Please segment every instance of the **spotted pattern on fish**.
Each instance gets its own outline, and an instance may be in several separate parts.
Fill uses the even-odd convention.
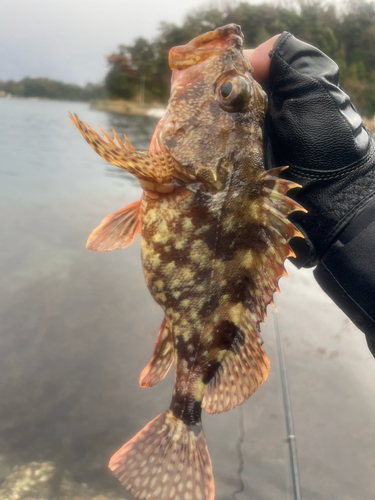
[[[223,190],[201,191],[192,192],[187,189],[182,189],[160,200],[142,199],[142,256],[147,284],[154,298],[164,310],[173,330],[177,362],[175,391],[171,407],[175,414],[189,425],[200,423],[200,410],[206,386],[222,366],[222,361],[229,352],[236,352],[249,338],[254,346],[247,373],[254,372],[253,391],[262,383],[268,370],[268,360],[258,340],[259,322],[263,320],[266,306],[271,301],[277,279],[284,274],[283,259],[291,253],[287,243],[296,230],[284,224],[265,208],[270,182],[277,186],[277,179],[265,176],[262,169],[251,170],[246,165],[233,169],[227,180]],[[257,188],[245,192],[245,196],[234,196],[242,185],[247,186],[250,182],[257,183]],[[275,245],[281,238],[284,243],[277,252]],[[251,156],[248,161],[253,164]],[[262,291],[261,298],[257,292]]]
[[[251,75],[252,68],[242,54],[243,36],[238,25],[229,25],[198,37],[185,46],[172,48],[169,61],[173,71],[171,95],[166,113],[156,128],[149,152],[135,152],[126,139],[123,144],[115,133],[113,140],[105,132],[102,137],[76,117],[71,119],[88,142],[102,157],[137,176],[144,190],[141,200],[105,219],[89,239],[89,248],[104,251],[129,246],[137,233],[141,232],[141,253],[145,279],[152,296],[161,307],[165,315],[151,361],[141,374],[141,386],[151,386],[164,378],[174,360],[175,364],[175,381],[171,407],[152,421],[114,455],[109,466],[116,477],[136,498],[150,500],[214,500],[214,485],[211,462],[201,424],[202,407],[209,413],[219,413],[238,406],[251,396],[267,378],[270,363],[262,345],[259,326],[266,314],[266,309],[278,287],[279,278],[285,275],[284,260],[293,254],[288,241],[295,236],[302,236],[286,217],[294,211],[304,209],[286,196],[287,191],[298,186],[280,178],[281,169],[264,172],[262,137],[266,96]]]

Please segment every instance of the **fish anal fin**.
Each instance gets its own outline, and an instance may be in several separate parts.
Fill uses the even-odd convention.
[[[109,466],[113,474],[126,489],[139,499],[151,498],[155,500],[175,499],[186,500],[214,500],[215,490],[211,462],[206,441],[201,425],[188,426],[174,416],[171,410],[162,413],[153,420],[118,451],[113,456],[110,461]]]
[[[157,340],[151,360],[148,365],[144,369],[140,377],[140,387],[150,387],[155,385],[166,376],[174,360],[174,349],[172,332],[169,323],[164,319],[160,328]]]
[[[137,234],[141,233],[141,219],[140,215],[141,203],[141,199],[131,204],[106,217],[102,222],[91,234],[88,239],[86,247],[88,249],[101,252],[127,248],[132,244]]]
[[[202,408],[208,413],[213,414],[225,412],[242,404],[254,393],[267,378],[270,365],[268,357],[261,345],[262,341],[255,327],[254,329],[251,323],[243,326],[244,339],[242,343],[234,342],[232,347],[226,354],[221,362],[221,366],[207,386],[203,396]],[[254,315],[253,322],[258,324],[259,320]]]

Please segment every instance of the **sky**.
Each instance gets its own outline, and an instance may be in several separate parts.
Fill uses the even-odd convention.
[[[119,44],[131,44],[135,38],[142,36],[150,40],[158,35],[158,28],[161,20],[181,24],[188,13],[202,6],[220,6],[221,0],[0,0],[0,80],[19,80],[26,76],[35,77],[45,77],[83,85],[89,82],[98,83],[102,82],[108,69],[105,57],[115,51]]]

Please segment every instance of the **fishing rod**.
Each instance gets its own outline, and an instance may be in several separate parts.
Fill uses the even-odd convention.
[[[282,390],[287,434],[287,439],[289,446],[290,462],[294,496],[294,500],[302,500],[300,484],[297,450],[296,439],[294,429],[288,382],[284,355],[282,343],[277,314],[278,312],[276,308],[274,310],[274,323],[278,355]]]

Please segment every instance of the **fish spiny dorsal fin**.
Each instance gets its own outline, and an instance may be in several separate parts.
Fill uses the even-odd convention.
[[[174,347],[172,331],[169,323],[165,317],[160,328],[158,337],[153,354],[152,358],[148,365],[144,369],[140,377],[140,387],[150,387],[155,385],[160,381],[164,379],[168,372],[174,360]]]
[[[271,302],[274,291],[278,289],[278,280],[283,276],[288,276],[283,263],[289,257],[296,257],[289,243],[291,238],[296,237],[304,237],[302,234],[287,217],[292,213],[296,211],[308,212],[303,207],[286,195],[289,190],[302,187],[298,184],[278,177],[287,167],[283,167],[270,170],[263,175],[264,191],[263,205],[265,209],[268,222],[267,227],[267,232],[273,244],[269,245],[265,254],[263,269],[264,281],[268,283],[265,289],[265,293],[269,298],[265,307]]]
[[[167,500],[214,500],[215,494],[215,489],[211,462],[204,433],[200,425],[188,426],[173,415],[172,410],[162,413],[153,420],[119,450],[110,460],[109,467],[120,483],[138,499]]]
[[[258,261],[253,270],[253,279],[257,286],[250,290],[250,302],[258,319],[262,322],[266,314],[266,307],[272,302],[275,291],[279,291],[278,282],[280,278],[287,275],[284,265],[286,259],[295,255],[289,244],[290,238],[304,236],[287,218],[293,211],[306,211],[303,207],[290,198],[286,194],[290,189],[301,188],[298,184],[279,178],[280,173],[289,167],[283,167],[270,170],[264,173],[260,181],[263,185],[263,194],[261,201],[266,219],[265,229],[269,243],[263,254],[258,256]]]
[[[286,217],[296,210],[305,211],[301,206],[285,195],[289,189],[300,187],[296,184],[278,177],[285,167],[266,172],[260,180],[263,184],[263,191],[260,202],[267,221],[265,227],[267,242],[266,250],[260,254],[252,251],[248,266],[248,296],[245,302],[242,316],[237,325],[238,332],[230,348],[223,357],[221,366],[207,386],[204,395],[202,406],[208,413],[220,413],[240,405],[254,393],[267,377],[269,366],[269,360],[261,345],[260,330],[260,324],[266,316],[267,305],[273,302],[273,293],[278,290],[278,280],[283,276],[287,276],[284,264],[285,259],[295,254],[289,245],[290,238],[297,236],[304,237]]]
[[[91,234],[88,239],[86,247],[88,249],[101,252],[127,248],[132,244],[137,234],[141,234],[141,199],[125,207],[106,217],[96,229]]]
[[[162,184],[171,182],[172,178],[177,178],[187,182],[195,181],[195,176],[186,168],[178,164],[167,152],[157,151],[135,151],[125,136],[125,142],[122,142],[116,133],[113,140],[107,133],[102,130],[104,136],[101,136],[87,124],[81,121],[77,115],[70,114],[70,119],[91,147],[106,161],[123,169],[130,173],[139,179],[147,180],[155,183]]]

